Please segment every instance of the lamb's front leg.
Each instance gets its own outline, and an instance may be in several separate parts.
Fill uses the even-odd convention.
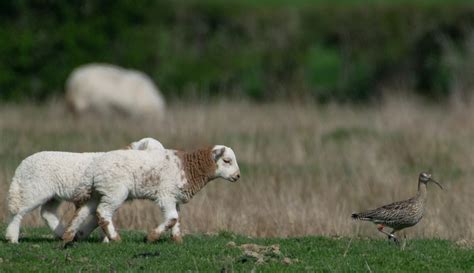
[[[96,208],[98,203],[97,200],[92,199],[78,207],[74,216],[71,220],[64,233],[62,237],[62,238],[64,242],[65,246],[69,245],[74,239],[78,230],[81,225],[86,219],[88,216],[94,212]]]
[[[172,235],[172,239],[175,243],[180,244],[182,243],[182,239],[180,229],[180,216],[177,220],[176,224],[173,226],[171,231]],[[180,210],[179,204],[176,204],[176,209],[179,214]]]
[[[98,226],[98,220],[95,212],[94,212],[86,218],[86,219],[81,225],[78,230],[76,234],[75,240],[81,240],[87,238]],[[103,230],[100,227],[99,230],[100,237],[102,242],[107,243],[109,242],[108,238],[105,234]]]
[[[121,240],[120,236],[117,232],[112,222],[112,218],[115,211],[123,204],[127,197],[129,193],[125,189],[115,188],[113,192],[111,191],[102,196],[101,200],[96,210],[97,214],[98,223],[110,241],[119,241]]]
[[[178,222],[178,213],[176,205],[176,202],[169,201],[171,202],[162,203],[160,206],[166,220],[148,234],[147,239],[148,242],[154,242],[158,240],[163,233],[170,229],[174,230],[174,234],[179,234],[179,225],[174,229]]]

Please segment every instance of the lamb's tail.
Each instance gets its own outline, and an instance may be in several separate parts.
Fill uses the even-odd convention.
[[[21,188],[19,184],[13,179],[9,189],[7,200],[8,205],[8,209],[11,214],[17,214],[21,205],[21,203],[20,205],[22,199],[21,194]]]

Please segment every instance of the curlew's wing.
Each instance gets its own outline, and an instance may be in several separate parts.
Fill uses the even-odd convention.
[[[370,221],[377,223],[386,223],[394,221],[398,219],[403,219],[408,214],[409,214],[414,204],[415,199],[413,198],[407,200],[395,202],[375,209],[363,212],[357,213],[352,214],[352,218],[361,220]]]

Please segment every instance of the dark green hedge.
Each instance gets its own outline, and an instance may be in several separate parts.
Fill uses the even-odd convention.
[[[432,98],[442,98],[451,92],[453,69],[445,62],[446,44],[463,52],[464,41],[474,25],[474,4],[462,1],[346,1],[333,4],[329,1],[266,1],[254,3],[250,1],[135,1],[128,0],[101,1],[18,0],[0,2],[0,98],[7,100],[42,100],[62,93],[65,80],[73,68],[88,62],[107,62],[143,70],[155,80],[164,94],[169,97],[243,96],[259,100],[270,100],[276,98],[299,98],[313,97],[319,100],[362,101],[375,97],[381,86],[400,84]]]

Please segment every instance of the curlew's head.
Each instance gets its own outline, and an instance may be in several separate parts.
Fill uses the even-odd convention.
[[[419,183],[427,184],[428,182],[432,182],[436,184],[442,189],[444,188],[438,183],[438,182],[431,178],[431,174],[430,174],[426,172],[421,172],[419,176]]]
[[[240,171],[235,154],[231,148],[221,145],[215,145],[212,149],[212,158],[216,165],[215,177],[220,177],[227,180],[232,182],[236,182],[240,177]]]

